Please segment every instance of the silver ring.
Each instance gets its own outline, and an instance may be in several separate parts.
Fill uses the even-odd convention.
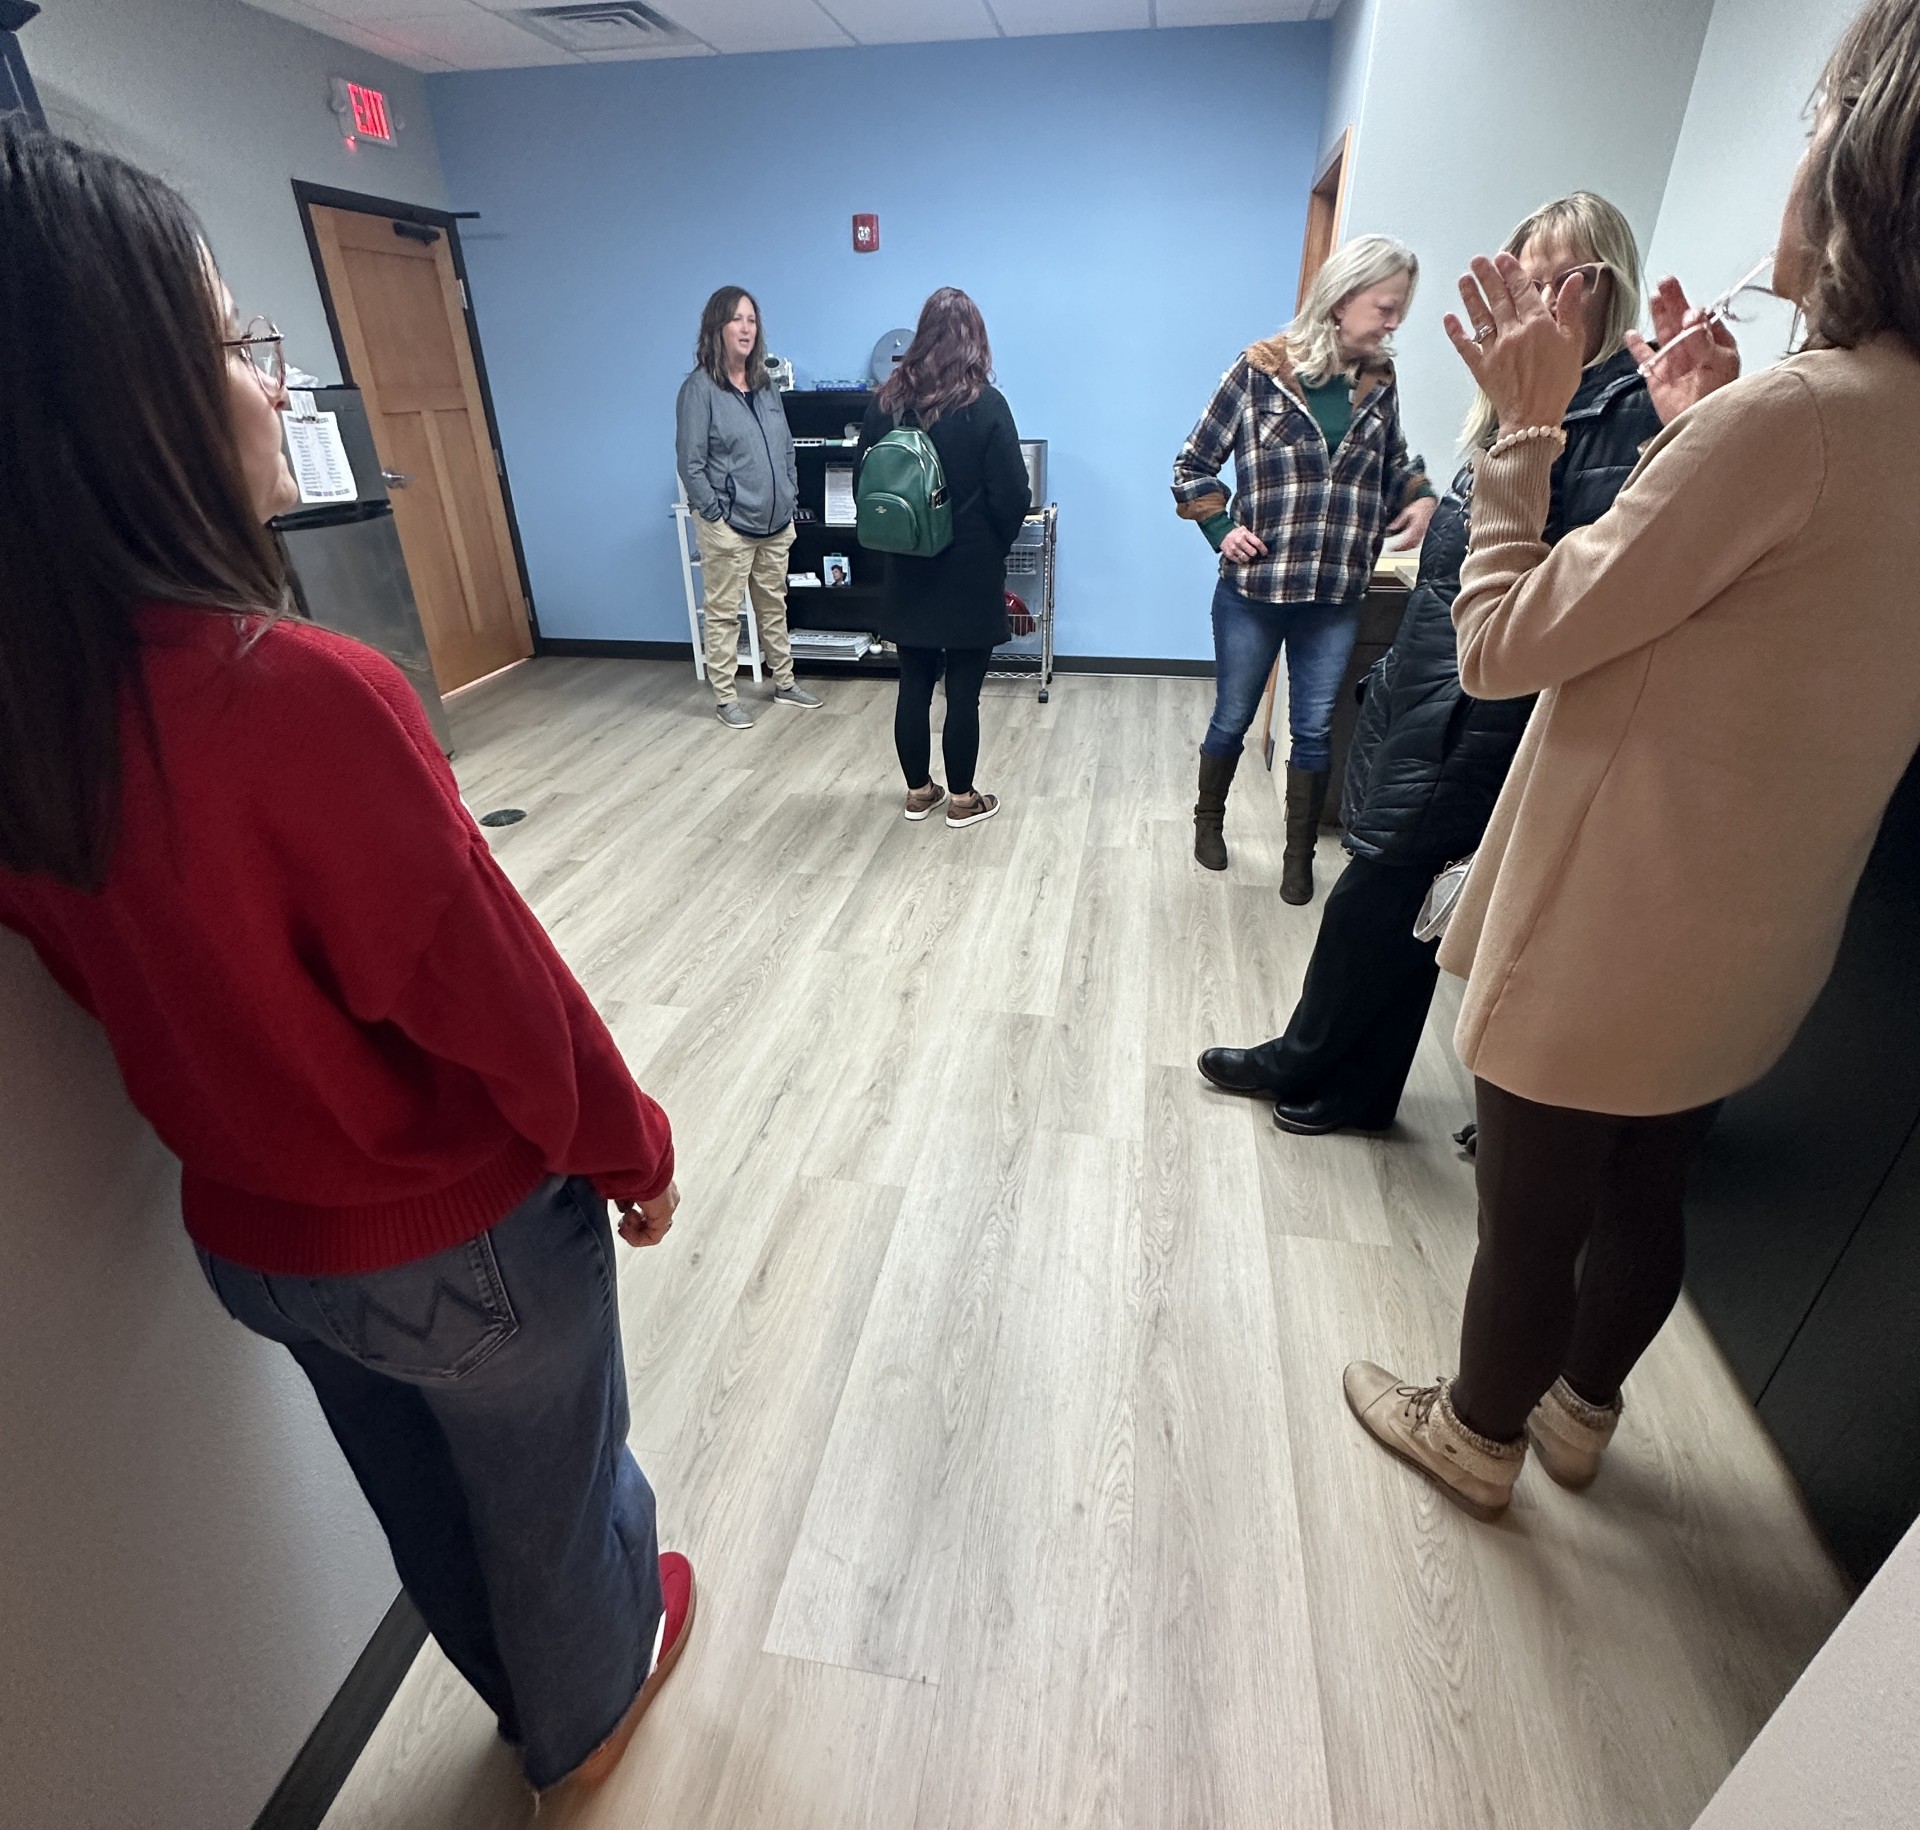
[[[1477,344],[1483,344],[1495,335],[1497,327],[1489,326],[1475,331],[1472,340]]]

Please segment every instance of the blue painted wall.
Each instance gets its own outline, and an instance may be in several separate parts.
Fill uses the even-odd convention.
[[[808,378],[862,375],[880,334],[913,323],[928,291],[956,283],[981,303],[1002,385],[1023,433],[1050,440],[1050,492],[1062,509],[1058,649],[1069,654],[1199,658],[1211,655],[1207,609],[1215,565],[1202,537],[1171,512],[1170,461],[1233,354],[1290,316],[1327,78],[1327,27],[1312,24],[1072,36],[450,75],[430,80],[430,102],[452,207],[482,212],[462,234],[540,622],[548,636],[685,640],[685,610],[671,525],[673,408],[706,295],[723,282],[749,286],[761,300],[770,346]],[[851,251],[850,215],[879,212],[881,251]]]

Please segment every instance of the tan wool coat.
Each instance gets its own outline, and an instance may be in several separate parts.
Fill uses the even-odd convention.
[[[1651,1115],[1701,1106],[1758,1079],[1781,1055],[1831,970],[1847,911],[1887,802],[1920,743],[1920,359],[1889,337],[1855,350],[1810,351],[1716,392],[1661,431],[1607,516],[1548,549],[1541,541],[1554,448],[1535,440],[1478,461],[1469,552],[1455,609],[1463,687],[1478,698],[1541,695],[1440,953],[1442,966],[1469,979],[1456,1045],[1473,1073],[1531,1101],[1609,1113]]]

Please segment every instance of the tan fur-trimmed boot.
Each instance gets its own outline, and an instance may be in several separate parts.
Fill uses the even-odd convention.
[[[1505,1511],[1526,1456],[1527,1442],[1499,1443],[1470,1430],[1454,1412],[1449,1398],[1450,1382],[1442,1380],[1426,1387],[1400,1383],[1396,1374],[1367,1361],[1348,1364],[1342,1379],[1346,1400],[1363,1427],[1388,1450],[1433,1477],[1450,1498],[1475,1517],[1490,1521]]]
[[[1615,1432],[1623,1407],[1619,1398],[1609,1407],[1596,1406],[1577,1394],[1562,1376],[1530,1413],[1526,1434],[1550,1476],[1562,1486],[1577,1489],[1589,1485],[1596,1476],[1603,1455]]]

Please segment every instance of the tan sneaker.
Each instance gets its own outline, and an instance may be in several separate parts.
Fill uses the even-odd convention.
[[[1605,1408],[1584,1400],[1561,1377],[1541,1400],[1528,1418],[1527,1435],[1550,1476],[1562,1486],[1578,1489],[1589,1485],[1597,1474],[1603,1454],[1613,1436],[1623,1408],[1620,1400]]]
[[[947,797],[947,791],[942,785],[930,779],[928,783],[919,788],[908,790],[905,802],[904,817],[909,821],[922,821],[939,808]]]
[[[949,800],[946,823],[949,828],[965,828],[989,819],[999,811],[1000,801],[996,795],[975,790],[965,793],[954,793]]]
[[[1363,1427],[1386,1448],[1434,1478],[1454,1501],[1476,1517],[1491,1520],[1505,1511],[1526,1454],[1526,1442],[1501,1444],[1467,1429],[1452,1409],[1445,1380],[1423,1388],[1399,1382],[1395,1374],[1367,1361],[1349,1363],[1342,1378],[1346,1400]]]

